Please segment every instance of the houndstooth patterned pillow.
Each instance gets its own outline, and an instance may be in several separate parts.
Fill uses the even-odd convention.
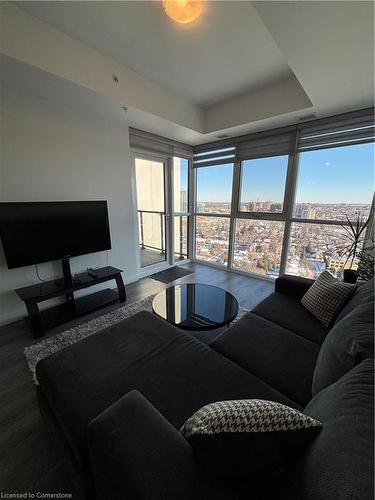
[[[209,404],[203,407],[187,420],[180,430],[187,440],[198,434],[241,433],[264,433],[280,431],[289,431],[317,427],[321,427],[321,423],[308,416],[307,416],[296,410],[279,403],[265,400],[253,399],[246,399],[242,400],[236,400],[222,401]]]
[[[203,407],[187,420],[180,430],[184,437],[189,441],[198,462],[211,473],[240,482],[249,479],[255,480],[252,485],[264,485],[264,478],[267,483],[271,476],[280,476],[285,467],[292,462],[296,461],[307,445],[321,430],[322,424],[316,420],[294,409],[279,403],[265,400],[253,399],[221,401],[209,404]]]
[[[329,327],[331,326],[335,318],[348,299],[354,292],[356,288],[356,285],[345,283],[340,281],[331,275],[328,271],[324,271],[309,289],[302,298],[301,302],[303,306],[317,318],[324,326]]]

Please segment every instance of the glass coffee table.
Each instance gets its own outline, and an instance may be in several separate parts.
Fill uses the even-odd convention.
[[[155,296],[152,305],[153,312],[173,325],[186,330],[210,330],[229,325],[237,316],[239,307],[237,299],[232,294],[221,288],[214,286],[202,284],[182,284],[167,288]]]

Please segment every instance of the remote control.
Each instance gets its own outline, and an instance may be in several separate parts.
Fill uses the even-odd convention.
[[[94,270],[90,269],[88,271],[88,275],[93,278],[97,278],[98,276],[95,272]]]

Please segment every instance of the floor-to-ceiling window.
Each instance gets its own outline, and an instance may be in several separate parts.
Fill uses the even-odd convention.
[[[326,268],[334,274],[340,274],[345,264],[345,248],[349,245],[347,219],[356,222],[357,218],[362,216],[364,221],[369,215],[372,201],[374,185],[373,179],[374,159],[374,148],[372,143],[336,147],[324,148],[300,153],[297,183],[286,269],[288,273],[311,277],[315,277]],[[354,262],[354,268],[358,262]]]
[[[196,168],[196,205],[195,210],[196,214],[195,223],[195,254],[196,258],[215,264],[227,265],[228,261],[230,220],[232,191],[233,164],[222,164]]]
[[[174,211],[173,215],[174,247],[174,253],[175,259],[182,260],[188,258],[188,249],[189,205],[189,160],[185,158],[175,157],[173,159],[173,203]]]
[[[370,113],[366,123],[361,123],[361,117],[339,117],[337,121],[315,122],[313,128],[292,127],[278,131],[226,141],[220,150],[220,143],[198,147],[194,155],[193,182],[194,212],[194,258],[214,265],[271,278],[285,272],[314,278],[322,271],[326,269],[340,276],[347,258],[349,220],[355,222],[360,215],[363,223],[370,214],[374,187],[374,147],[373,142],[374,128]]]
[[[284,205],[288,163],[288,155],[282,155],[240,161],[240,179],[238,209],[234,223],[235,227],[234,232],[233,268],[262,275],[275,276],[279,274],[284,233]]]

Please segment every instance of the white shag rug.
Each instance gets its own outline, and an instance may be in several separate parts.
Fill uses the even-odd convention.
[[[35,372],[36,364],[41,360],[91,335],[117,323],[143,310],[152,311],[152,302],[155,295],[152,295],[144,299],[131,304],[127,304],[112,311],[94,318],[62,332],[46,338],[31,345],[26,347],[24,352],[29,368],[33,375],[34,382],[38,384]],[[248,311],[240,306],[238,314],[233,323],[239,320]]]

